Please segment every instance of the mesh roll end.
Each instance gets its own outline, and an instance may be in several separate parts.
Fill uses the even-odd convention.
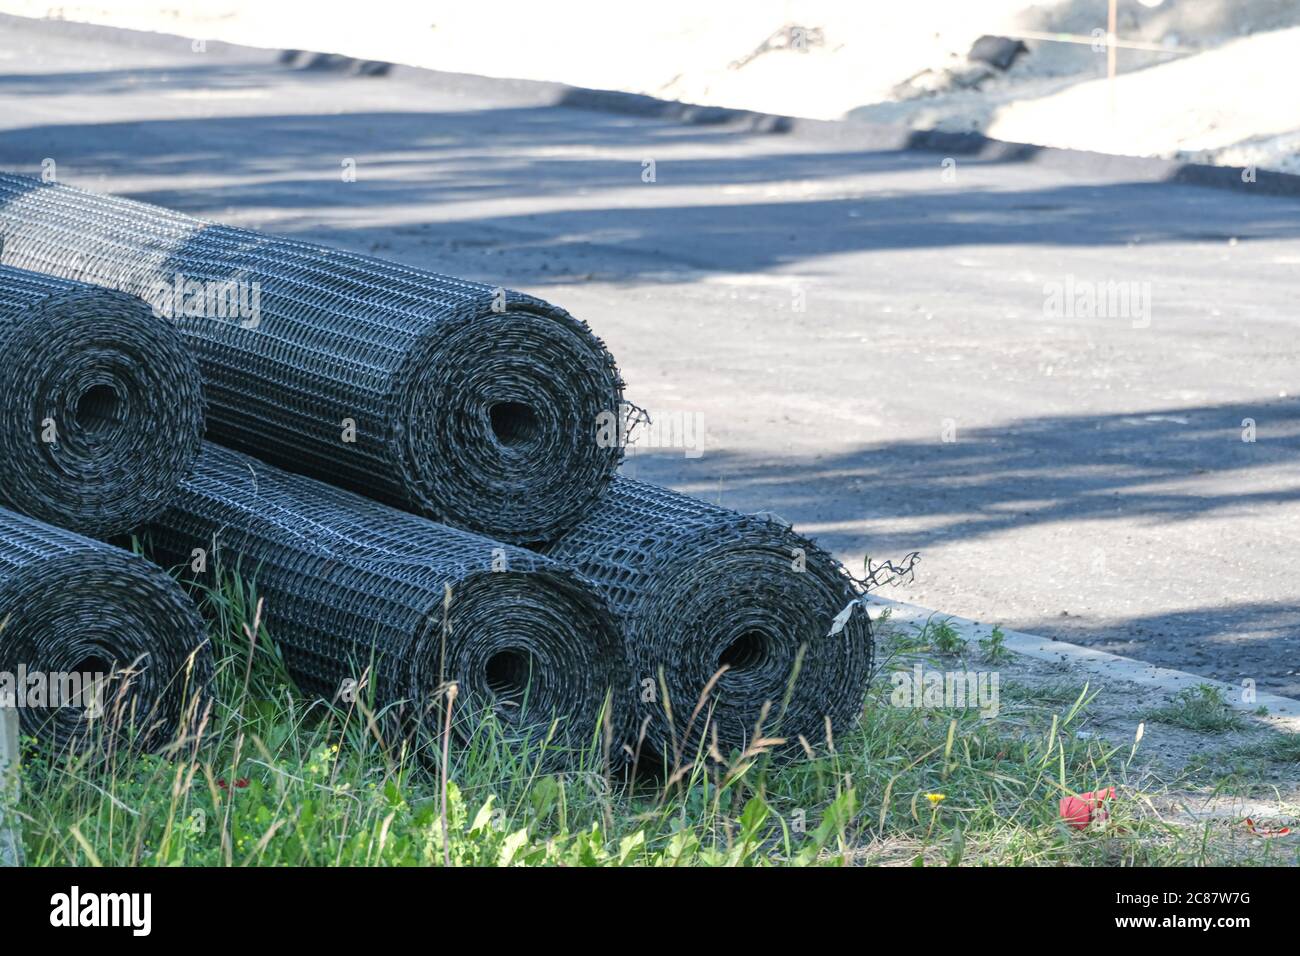
[[[0,673],[27,675],[28,685],[12,689],[28,698],[19,711],[22,729],[56,749],[82,750],[107,743],[153,748],[173,741],[186,723],[202,715],[207,702],[213,670],[211,651],[201,618],[189,598],[167,574],[140,557],[0,509]],[[31,697],[39,685],[43,699]]]
[[[203,393],[198,366],[176,330],[141,301],[120,293],[0,266],[0,503],[36,518],[96,537],[109,537],[137,525],[162,510],[198,454],[204,423]]]

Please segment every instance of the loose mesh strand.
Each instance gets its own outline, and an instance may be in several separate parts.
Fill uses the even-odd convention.
[[[444,713],[441,692],[448,683],[457,683],[457,728],[465,735],[489,712],[519,738],[538,739],[556,720],[555,749],[562,753],[590,741],[604,718],[625,721],[628,680],[620,633],[605,602],[568,570],[532,552],[432,522],[208,443],[191,478],[185,481],[173,505],[146,528],[145,538],[156,560],[195,569],[195,554],[203,554],[198,581],[216,587],[222,571],[245,577],[264,604],[263,618],[292,678],[305,690],[335,700],[347,683],[370,686],[377,706],[403,718],[403,729],[423,730],[425,742],[439,731]]]
[[[145,521],[163,508],[198,453],[204,427],[204,398],[197,364],[178,332],[140,300],[119,292],[0,265],[0,503],[22,513],[95,537],[111,537]]]
[[[157,207],[0,173],[0,234],[3,262],[134,293],[172,316],[198,358],[209,399],[209,438],[282,466],[450,524],[520,544],[550,540],[577,522],[612,478],[623,449],[594,439],[598,420],[621,412],[622,383],[612,357],[584,323],[542,299],[339,250],[211,223]]]
[[[621,475],[585,520],[542,552],[579,572],[602,593],[622,622],[637,695],[638,727],[645,726],[643,745],[670,758],[692,750],[702,737],[711,742],[715,733],[723,751],[743,750],[760,737],[823,742],[828,718],[833,731],[850,727],[861,713],[873,658],[873,634],[866,614],[854,614],[840,634],[829,635],[833,619],[859,593],[850,577],[830,555],[777,520],[740,513]],[[711,680],[724,665],[728,668],[707,699],[704,712],[692,723],[690,716]]]

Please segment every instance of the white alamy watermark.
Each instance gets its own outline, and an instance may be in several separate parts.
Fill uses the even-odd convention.
[[[1148,328],[1151,322],[1152,285],[1149,281],[1090,281],[1067,274],[1062,281],[1050,281],[1043,284],[1044,304],[1044,316],[1049,319],[1094,318],[1116,318],[1130,320],[1133,328]]]
[[[136,937],[150,936],[151,930],[152,895],[148,893],[123,893],[83,892],[74,884],[67,893],[56,893],[51,898],[50,926],[58,928],[77,928],[81,927],[104,928],[129,928]]]
[[[0,707],[33,709],[84,708],[91,717],[103,714],[109,675],[99,672],[50,672],[27,669],[26,665],[20,665],[17,671],[0,671]]]
[[[983,718],[992,718],[998,715],[1000,676],[998,672],[956,671],[927,670],[918,662],[911,671],[901,670],[892,672],[890,702],[894,707],[917,709],[977,709]]]
[[[628,455],[650,450],[680,449],[688,459],[700,458],[703,454],[705,437],[705,425],[702,413],[677,411],[650,414],[634,408],[625,408],[619,412],[603,411],[597,416],[596,437],[598,445],[603,448],[623,447]]]
[[[181,317],[192,317],[236,321],[242,328],[255,329],[261,324],[261,283],[255,280],[250,282],[235,279],[221,280],[201,280],[188,278],[177,272],[170,281],[160,279],[149,288],[146,300],[159,317],[174,320]]]

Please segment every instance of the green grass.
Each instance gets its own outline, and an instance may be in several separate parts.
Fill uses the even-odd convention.
[[[1209,732],[1235,731],[1245,729],[1247,723],[1239,713],[1229,706],[1220,689],[1211,684],[1202,684],[1179,692],[1168,705],[1151,712],[1150,719],[1191,730]]]
[[[809,741],[796,759],[779,762],[763,748],[747,754],[695,754],[678,766],[646,767],[633,779],[606,764],[599,736],[561,772],[553,769],[545,743],[524,747],[488,720],[478,725],[468,746],[432,741],[418,745],[388,736],[389,723],[366,702],[330,704],[301,695],[288,678],[270,635],[255,625],[256,596],[236,582],[208,597],[219,661],[217,705],[205,721],[192,722],[163,753],[55,759],[33,755],[24,763],[20,812],[28,863],[36,865],[837,865],[863,863],[926,864],[1197,864],[1221,860],[1215,839],[1205,829],[1173,827],[1148,810],[1149,780],[1130,771],[1135,749],[1075,738],[1088,691],[1062,706],[988,720],[968,711],[914,710],[888,706],[888,680],[880,680],[859,727],[838,739]],[[1116,785],[1121,795],[1108,822],[1083,832],[1058,821],[1058,802],[1063,795]],[[1295,849],[1264,840],[1248,861],[1295,862]]]
[[[1013,659],[1014,653],[1005,645],[1006,637],[1000,627],[995,625],[987,638],[979,639],[978,644],[985,662],[992,664],[1004,663]]]
[[[1062,707],[1072,703],[1088,690],[1089,685],[1085,682],[1068,679],[1054,679],[1031,684],[1017,681],[1007,681],[1003,686],[1003,693],[1014,699],[1033,702],[1039,705]]]
[[[1295,792],[1294,780],[1300,767],[1300,735],[1279,733],[1220,751],[1200,754],[1189,765],[1189,773],[1204,786],[1227,794],[1248,798],[1273,799],[1279,791]]]
[[[967,643],[956,630],[948,619],[937,622],[927,622],[924,633],[928,633],[929,645],[934,652],[942,656],[958,656],[964,653],[967,648]]]
[[[1300,734],[1279,734],[1266,739],[1242,746],[1236,750],[1237,755],[1285,765],[1300,765]]]

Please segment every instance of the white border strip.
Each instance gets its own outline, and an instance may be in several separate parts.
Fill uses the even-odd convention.
[[[1300,701],[1264,692],[1257,692],[1252,702],[1243,701],[1243,689],[1237,685],[1177,670],[1160,667],[1104,651],[1003,628],[1006,647],[1017,654],[1055,663],[1065,662],[1103,679],[1122,680],[1164,693],[1173,694],[1205,683],[1217,687],[1228,704],[1259,722],[1285,732],[1300,733]],[[875,618],[887,607],[890,611],[890,621],[921,626],[931,619],[946,621],[968,642],[987,638],[994,626],[869,594],[861,602]],[[1256,714],[1260,707],[1268,708],[1267,716]]]

